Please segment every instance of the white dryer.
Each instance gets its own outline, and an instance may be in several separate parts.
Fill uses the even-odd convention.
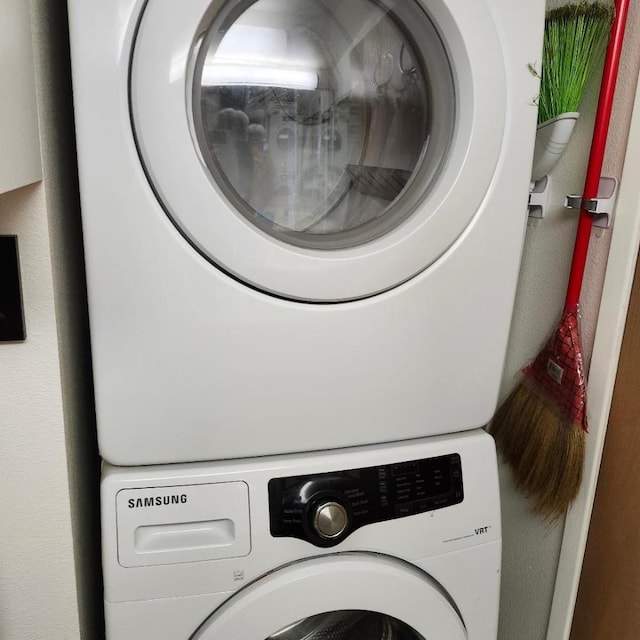
[[[494,410],[514,298],[523,235],[535,128],[538,81],[531,68],[540,62],[544,0],[466,0],[69,0],[74,93],[100,451],[113,464],[128,465],[219,459],[341,447],[471,429],[487,422]]]
[[[496,640],[501,552],[501,530],[496,460],[492,438],[481,430],[385,446],[375,445],[311,455],[290,455],[207,464],[197,463],[131,469],[106,467],[102,487],[106,640],[304,640]]]

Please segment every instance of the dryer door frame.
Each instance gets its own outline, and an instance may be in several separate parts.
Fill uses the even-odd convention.
[[[184,0],[179,3],[148,0],[141,14],[131,56],[129,97],[133,131],[138,151],[153,190],[166,213],[193,247],[217,267],[252,287],[280,297],[311,302],[337,302],[364,298],[389,290],[419,274],[445,254],[464,233],[480,209],[491,187],[500,159],[508,110],[507,85],[501,42],[486,0],[469,3],[462,0],[410,0],[420,7],[436,27],[450,61],[455,89],[456,121],[449,155],[431,189],[401,223],[380,237],[360,245],[346,248],[325,250],[297,246],[275,239],[249,222],[232,205],[212,179],[199,152],[193,130],[191,83],[196,50],[215,13],[228,4],[219,0]]]
[[[448,640],[469,640],[464,623],[450,597],[438,583],[420,569],[401,560],[374,553],[347,552],[303,560],[280,568],[260,578],[238,592],[212,613],[192,636],[192,640],[245,640],[249,638],[264,640],[299,621],[315,615],[336,611],[357,610],[376,612],[396,619],[407,625],[425,640],[444,638]]]

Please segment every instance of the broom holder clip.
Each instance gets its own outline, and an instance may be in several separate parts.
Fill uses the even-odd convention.
[[[597,197],[593,198],[585,199],[580,195],[572,194],[565,197],[564,207],[580,211],[585,210],[593,215],[593,225],[597,227],[606,228],[610,228],[613,224],[614,213],[617,196],[618,181],[614,178],[606,177],[601,177],[599,183]]]
[[[545,174],[542,178],[531,183],[529,192],[528,207],[528,213],[529,217],[539,219],[544,217],[544,211],[547,205],[551,182],[551,177]]]

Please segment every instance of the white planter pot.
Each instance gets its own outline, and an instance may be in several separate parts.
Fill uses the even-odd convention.
[[[531,180],[534,182],[549,174],[557,164],[569,141],[579,116],[579,112],[567,112],[540,124],[537,128],[532,173]]]

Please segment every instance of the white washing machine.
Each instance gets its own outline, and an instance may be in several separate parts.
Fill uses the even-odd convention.
[[[479,430],[385,446],[375,445],[308,455],[293,454],[256,459],[144,467],[137,469],[106,467],[102,485],[104,591],[107,640],[323,640],[496,640],[502,543],[496,460],[492,437]]]
[[[472,429],[487,422],[494,410],[512,310],[523,236],[536,117],[537,76],[531,70],[540,60],[545,1],[472,0],[69,0],[74,93],[100,451],[111,464],[130,465],[220,459],[334,448]]]

